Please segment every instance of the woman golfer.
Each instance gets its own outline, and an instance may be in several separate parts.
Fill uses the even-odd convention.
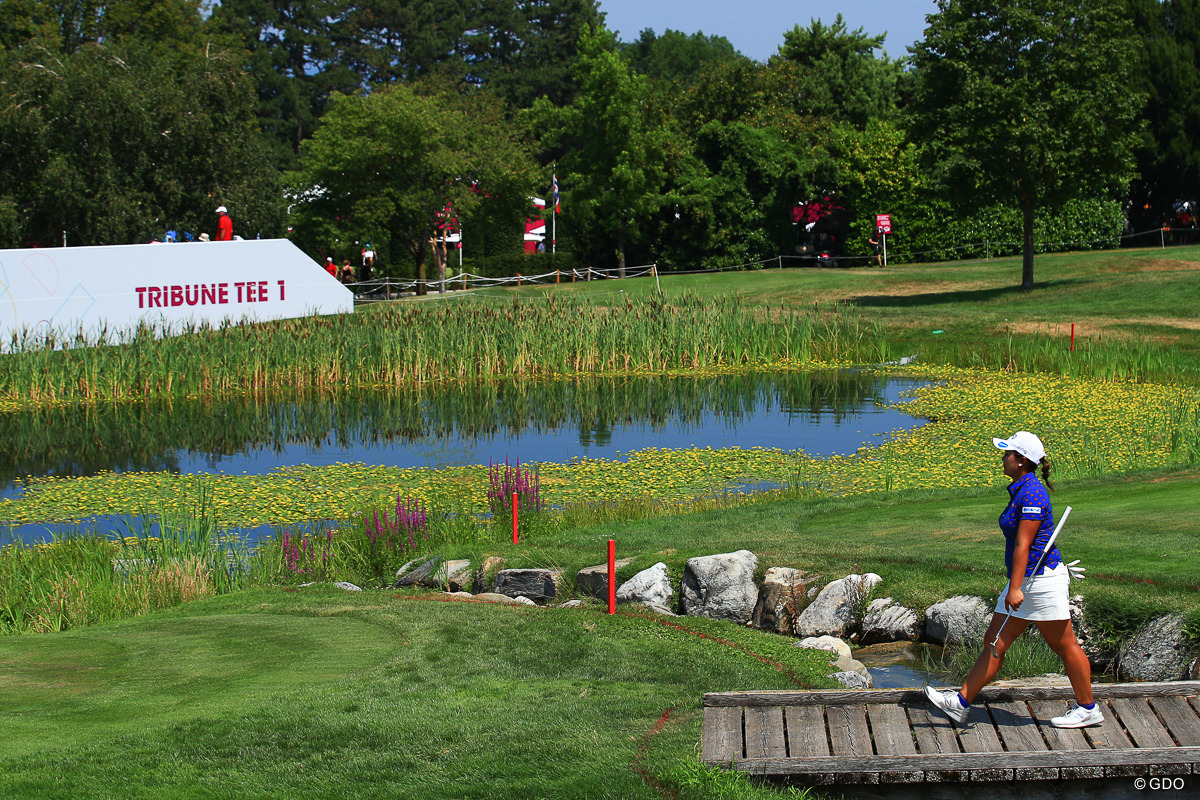
[[[1092,695],[1090,665],[1075,637],[1068,607],[1069,568],[1063,564],[1056,547],[1052,545],[1037,576],[1033,573],[1055,526],[1046,486],[1053,488],[1048,479],[1049,460],[1038,436],[1023,430],[1005,440],[993,439],[995,446],[1003,451],[1003,472],[1010,480],[1010,501],[998,520],[1006,541],[1005,560],[1009,578],[1006,588],[1002,590],[984,640],[995,643],[994,651],[985,645],[959,693],[924,687],[928,699],[960,726],[967,721],[970,704],[985,685],[994,678],[1011,643],[1033,622],[1054,652],[1061,658],[1078,704],[1065,715],[1051,719],[1052,726],[1077,729],[1101,723],[1104,718]],[[1045,485],[1038,478],[1037,469],[1040,464]]]

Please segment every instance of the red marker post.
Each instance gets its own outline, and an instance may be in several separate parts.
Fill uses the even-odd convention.
[[[513,543],[514,545],[518,544],[518,495],[515,491],[512,496],[512,514],[513,536]]]
[[[608,613],[611,615],[615,614],[616,599],[615,572],[615,541],[610,539],[607,543],[608,547]]]
[[[1071,326],[1070,351],[1072,352],[1074,351],[1075,331],[1075,323],[1072,323]]]

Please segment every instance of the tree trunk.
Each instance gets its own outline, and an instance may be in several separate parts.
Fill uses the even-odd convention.
[[[621,279],[625,278],[626,259],[625,256],[625,225],[621,224],[618,229],[617,236],[618,274]]]
[[[1034,229],[1034,202],[1032,194],[1027,194],[1021,198],[1023,217],[1023,257],[1021,290],[1029,290],[1033,289]]]
[[[428,250],[422,241],[422,245],[417,252],[416,259],[417,276],[416,289],[417,296],[423,296],[427,294],[426,279],[426,255]]]

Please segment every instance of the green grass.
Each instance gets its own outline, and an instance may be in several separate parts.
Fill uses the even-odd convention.
[[[824,657],[790,647],[793,640],[714,620],[605,615],[598,603],[572,611],[437,601],[436,597],[383,591],[350,593],[317,587],[295,591],[271,588],[240,591],[134,619],[59,634],[0,638],[0,797],[319,797],[656,798],[655,782],[682,797],[777,796],[778,790],[701,769],[694,759],[700,735],[699,702],[703,692],[827,686]],[[760,555],[760,567],[792,565],[838,577],[857,567],[885,578],[876,592],[918,609],[959,592],[992,597],[1003,582],[1002,543],[994,526],[1004,489],[961,491],[926,490],[852,498],[788,499],[663,518],[627,518],[529,537],[521,546],[446,547],[441,555],[503,555],[507,566],[552,566],[569,571],[603,562],[607,537],[616,539],[618,557],[634,557],[619,579],[662,559],[677,579],[688,556],[746,548]],[[1082,558],[1091,576],[1080,588],[1102,634],[1119,638],[1153,615],[1186,609],[1196,616],[1200,565],[1177,554],[1197,551],[1200,533],[1181,510],[1200,506],[1200,484],[1194,471],[1063,483],[1053,501],[1076,508],[1060,538],[1064,555]]]
[[[0,639],[6,701],[0,708],[0,795],[10,798],[314,797],[659,798],[640,771],[663,781],[689,764],[699,729],[699,698],[703,691],[826,685],[823,655],[790,647],[786,639],[703,620],[684,620],[691,634],[649,619],[590,610],[562,611],[312,589],[290,594],[278,589],[239,593],[143,619],[48,637]],[[661,715],[671,711],[661,733],[650,734]],[[738,648],[694,635],[715,633]],[[785,665],[791,676],[754,655]]]

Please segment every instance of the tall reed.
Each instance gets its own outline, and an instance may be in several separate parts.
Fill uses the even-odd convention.
[[[889,352],[883,328],[860,320],[849,305],[824,313],[743,305],[738,299],[685,296],[669,300],[658,298],[601,302],[557,297],[501,303],[471,300],[450,304],[397,304],[371,312],[250,324],[152,328],[143,324],[128,331],[104,332],[97,343],[83,347],[84,338],[46,337],[13,341],[8,356],[0,360],[0,400],[17,405],[41,405],[84,400],[195,396],[270,390],[327,389],[348,386],[395,386],[432,381],[547,376],[577,373],[688,370],[812,360],[869,363],[885,360]]]
[[[250,562],[245,545],[218,535],[210,498],[202,493],[190,511],[176,514],[142,513],[134,522],[122,523],[116,531],[89,530],[81,526],[50,543],[31,546],[16,543],[0,548],[0,633],[49,632],[82,627],[106,620],[119,619],[203,597],[232,591],[249,584]]]

